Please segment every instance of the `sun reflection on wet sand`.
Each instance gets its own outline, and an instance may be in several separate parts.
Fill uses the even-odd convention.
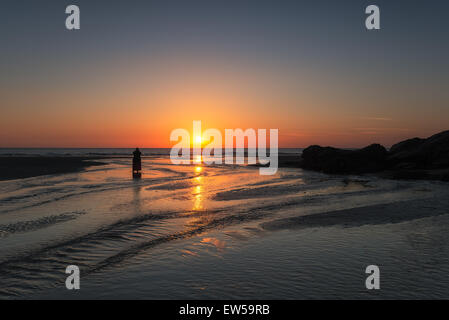
[[[226,245],[226,242],[212,237],[205,237],[207,238],[203,238],[201,241],[202,244],[209,244],[215,246],[216,249],[221,251],[221,250],[225,249]]]
[[[202,176],[198,176],[194,178],[194,183],[195,185],[192,192],[194,201],[193,208],[194,211],[198,211],[203,210],[203,195],[204,189],[203,182],[203,178]],[[195,169],[195,173],[200,174],[202,171],[204,169],[200,166],[196,166]]]
[[[193,209],[194,211],[198,211],[203,210],[203,201],[202,190],[202,186],[196,186],[194,189],[194,202]]]

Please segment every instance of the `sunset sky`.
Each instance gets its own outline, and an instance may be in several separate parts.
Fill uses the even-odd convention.
[[[96,0],[50,1],[2,0],[0,12],[0,147],[170,147],[170,132],[178,127],[192,130],[192,120],[202,120],[203,129],[212,128],[278,128],[280,147],[305,147],[311,144],[357,147],[377,142],[388,146],[400,140],[416,136],[424,137],[449,128],[449,1],[366,1],[362,0],[346,1],[192,1],[100,1]],[[381,31],[367,31],[364,24],[365,6],[376,3],[381,9]],[[77,4],[81,11],[81,31],[65,30],[65,6]]]

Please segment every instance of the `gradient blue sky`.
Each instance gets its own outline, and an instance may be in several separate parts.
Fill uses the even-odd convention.
[[[169,147],[169,132],[180,126],[191,130],[192,120],[202,120],[205,128],[279,128],[281,147],[303,147],[314,143],[349,147],[355,147],[377,142],[389,145],[401,139],[417,136],[426,136],[449,128],[449,1],[362,1],[196,1],[192,0],[176,1],[46,1],[2,0],[0,12],[0,147],[124,147],[138,144],[147,147]],[[365,6],[376,3],[381,9],[381,31],[367,31],[364,26]],[[75,4],[81,8],[81,31],[65,30],[65,6]]]

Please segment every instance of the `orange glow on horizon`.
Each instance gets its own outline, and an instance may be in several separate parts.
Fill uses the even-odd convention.
[[[330,75],[322,75],[317,83],[305,70],[277,69],[269,65],[259,66],[242,65],[237,62],[231,65],[224,61],[209,61],[200,55],[194,58],[177,57],[152,63],[145,59],[121,66],[112,67],[98,70],[93,67],[82,71],[84,81],[79,81],[69,86],[58,82],[44,87],[38,83],[27,89],[27,94],[20,88],[2,91],[2,104],[9,107],[3,108],[0,120],[0,147],[125,148],[169,148],[174,145],[169,139],[171,131],[181,127],[192,133],[192,120],[202,120],[203,129],[216,128],[224,134],[225,129],[279,129],[279,148],[298,148],[316,144],[340,147],[359,147],[378,142],[386,146],[414,136],[425,137],[447,129],[447,117],[433,117],[425,108],[416,110],[414,116],[389,108],[390,100],[370,102],[354,94],[360,88],[354,87],[339,87]],[[202,146],[208,145],[203,136],[197,136],[192,140]],[[435,96],[435,101],[442,105],[445,99]],[[403,101],[407,107],[420,102]],[[151,76],[146,72],[151,67]]]

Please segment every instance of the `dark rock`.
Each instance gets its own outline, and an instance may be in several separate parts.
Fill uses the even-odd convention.
[[[357,174],[375,172],[385,169],[387,156],[388,152],[384,147],[378,144],[374,144],[362,149],[356,150],[348,150],[329,147],[311,146],[305,149],[303,152],[300,166],[305,169],[315,170],[327,173],[341,174],[346,173]]]
[[[445,131],[424,139],[416,138],[407,140],[394,145],[390,150],[388,160],[388,166],[392,169],[440,169],[449,168],[449,131]]]
[[[449,131],[445,131],[425,139],[415,138],[403,141],[392,146],[389,152],[382,146],[378,144],[374,144],[365,148],[357,150],[346,150],[329,147],[311,146],[307,148],[303,151],[302,158],[299,166],[305,169],[320,171],[325,173],[344,174],[378,173],[381,177],[397,179],[425,179],[449,181]]]
[[[425,139],[417,138],[413,138],[398,143],[392,146],[389,151],[391,153],[389,154],[396,153],[400,153],[414,148],[420,145],[424,140]]]

